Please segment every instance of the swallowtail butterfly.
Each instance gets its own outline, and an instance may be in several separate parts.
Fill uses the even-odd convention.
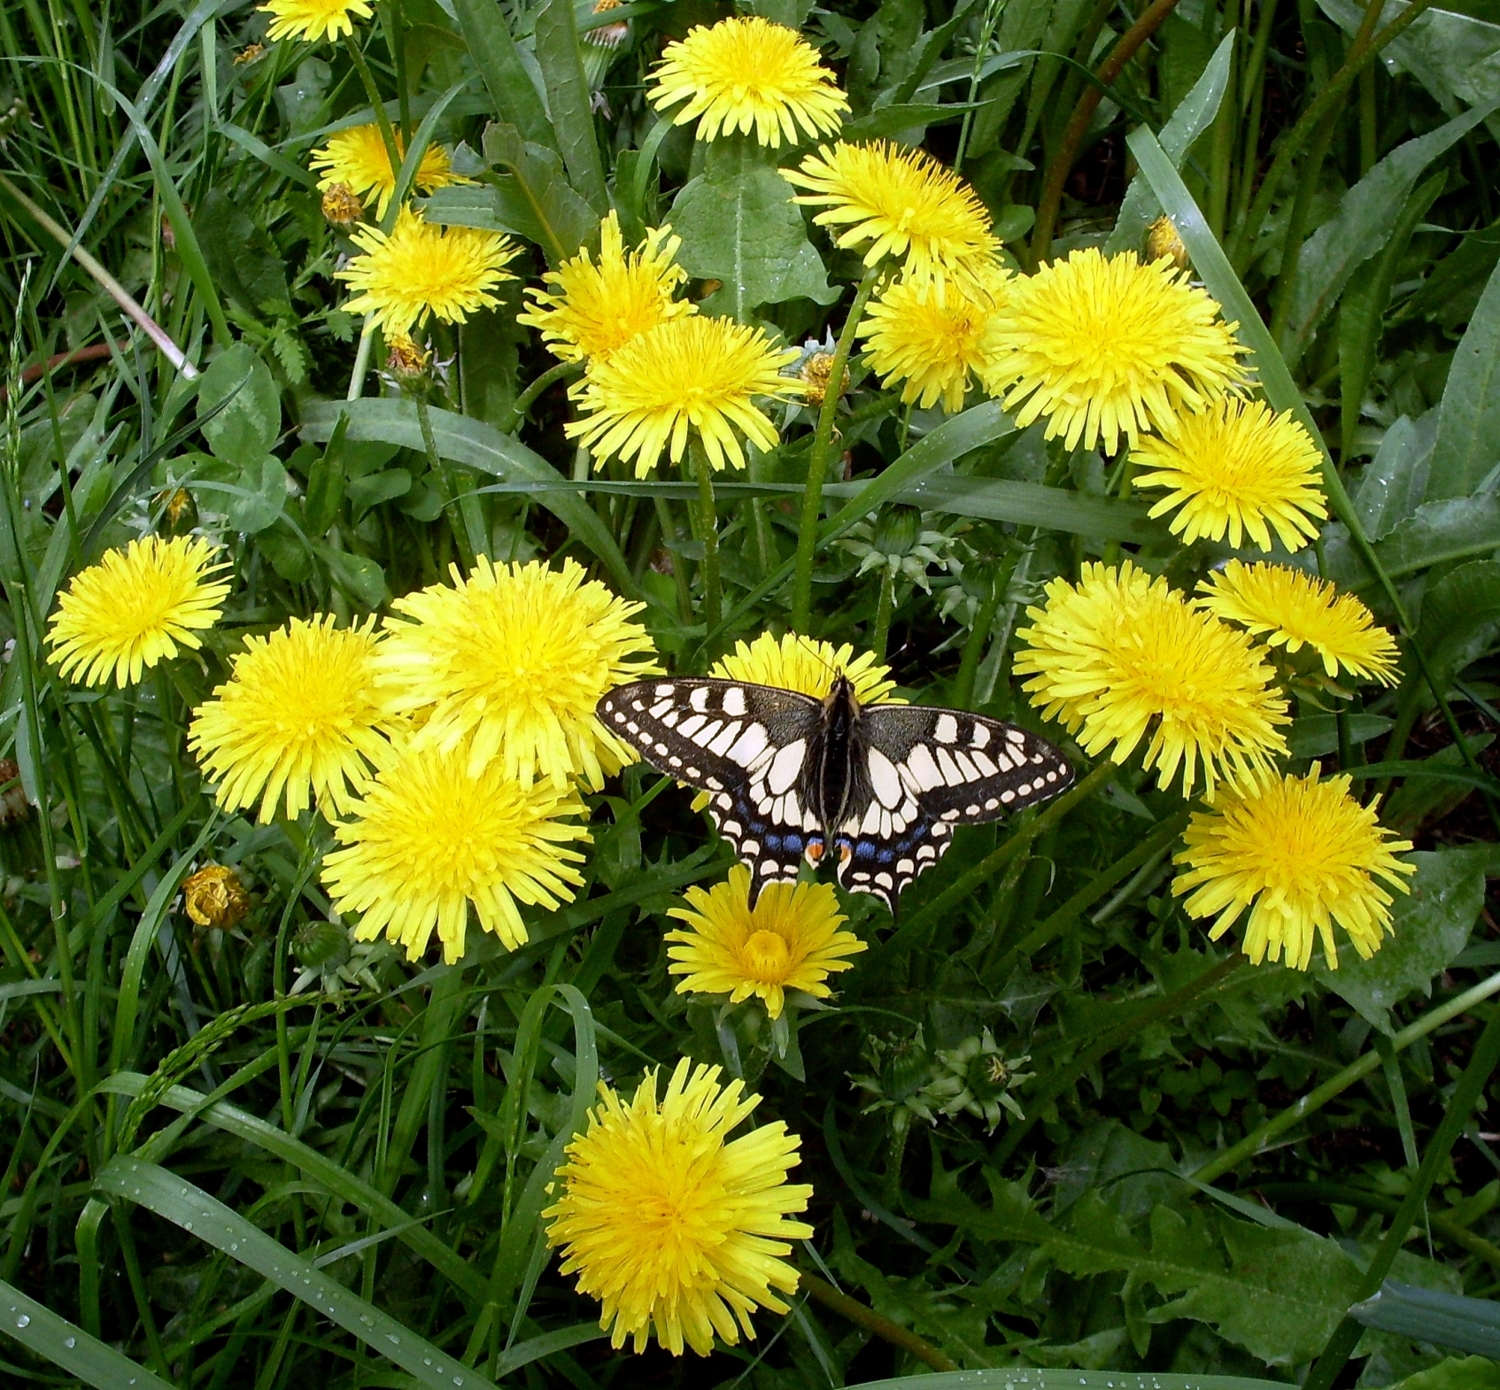
[[[859,704],[851,681],[841,673],[823,701],[792,690],[722,679],[650,679],[615,688],[597,705],[600,719],[662,773],[709,793],[713,821],[751,871],[751,903],[766,882],[795,878],[803,858],[815,867],[832,855],[842,887],[880,897],[894,914],[901,890],[947,851],[953,826],[991,821],[1054,796],[1072,782],[1072,768],[1053,746],[1021,728],[967,712],[924,706]]]

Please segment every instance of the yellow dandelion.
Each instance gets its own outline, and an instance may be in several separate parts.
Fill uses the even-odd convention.
[[[1268,956],[1301,970],[1308,969],[1316,935],[1330,970],[1339,965],[1333,925],[1343,928],[1360,957],[1368,959],[1391,932],[1390,894],[1376,882],[1377,877],[1400,892],[1410,891],[1402,876],[1415,873],[1415,866],[1394,856],[1413,848],[1408,841],[1394,839],[1377,823],[1374,808],[1362,806],[1349,793],[1349,775],[1320,780],[1316,765],[1304,779],[1275,775],[1223,792],[1210,811],[1195,812],[1184,835],[1185,847],[1174,859],[1188,870],[1174,879],[1173,894],[1189,894],[1184,909],[1195,918],[1216,917],[1209,938],[1217,940],[1250,908],[1243,949],[1254,964]]]
[[[271,0],[257,9],[272,15],[267,36],[274,41],[289,37],[315,42],[325,39],[334,40],[354,32],[353,18],[366,19],[373,14],[372,6],[365,0]]]
[[[1371,611],[1354,595],[1339,594],[1333,584],[1297,570],[1267,563],[1246,564],[1236,559],[1200,583],[1198,605],[1293,654],[1306,645],[1320,657],[1327,677],[1336,678],[1341,668],[1363,679],[1394,686],[1399,678],[1398,650],[1392,634],[1377,624]]]
[[[1149,512],[1153,518],[1180,507],[1169,526],[1188,545],[1201,538],[1221,541],[1227,534],[1231,545],[1238,548],[1246,535],[1263,550],[1272,549],[1271,527],[1287,551],[1296,551],[1318,535],[1317,523],[1328,515],[1321,488],[1321,456],[1311,437],[1289,410],[1275,417],[1265,403],[1226,395],[1199,414],[1182,414],[1159,424],[1163,437],[1142,436],[1133,447],[1135,462],[1148,471],[1134,478],[1138,488],[1163,487],[1172,490]]]
[[[586,249],[543,277],[552,292],[536,288],[526,290],[533,307],[517,316],[518,322],[537,328],[552,353],[562,361],[604,360],[625,343],[663,322],[695,313],[696,305],[673,298],[687,274],[673,259],[681,242],[667,227],[647,229],[644,241],[634,252],[626,253],[616,212],[612,209],[602,222],[600,255],[596,266]]]
[[[228,566],[214,560],[215,548],[206,538],[148,536],[105,554],[98,563],[79,572],[60,596],[49,629],[50,659],[63,677],[91,686],[106,685],[111,675],[119,688],[139,681],[144,671],[175,655],[179,646],[197,650],[202,644],[196,633],[216,625],[231,585],[216,576]]]
[[[886,386],[902,381],[901,402],[929,408],[940,400],[948,413],[960,410],[972,377],[988,372],[996,351],[995,336],[1010,274],[993,263],[982,267],[940,292],[932,282],[898,278],[872,300],[857,333],[868,341],[867,358]]]
[[[575,794],[542,782],[526,787],[508,775],[497,758],[476,768],[464,743],[445,751],[410,740],[378,775],[352,813],[355,818],[334,827],[340,847],[325,856],[321,875],[338,912],[362,914],[355,937],[371,941],[383,933],[414,961],[424,954],[435,929],[449,965],[463,957],[470,904],[482,929],[497,936],[508,949],[515,949],[529,938],[516,903],[540,906],[550,911],[569,900],[583,879],[576,866],[584,857],[569,844],[590,838],[585,827],[573,821],[587,813]]]
[[[1168,789],[1181,769],[1183,795],[1193,793],[1200,763],[1205,787],[1211,793],[1220,778],[1240,779],[1268,768],[1273,757],[1288,752],[1280,727],[1289,720],[1285,699],[1273,689],[1274,672],[1247,635],[1190,606],[1180,594],[1127,562],[1117,568],[1086,562],[1077,587],[1060,577],[1048,583],[1046,605],[1027,609],[1033,625],[1016,634],[1030,645],[1016,654],[1015,673],[1032,677],[1023,687],[1047,718],[1059,718],[1092,757],[1104,753],[1121,763],[1145,740],[1144,767],[1157,770],[1159,787]]]
[[[321,148],[314,151],[310,164],[311,171],[321,172],[317,188],[326,192],[341,186],[364,199],[371,192],[377,194],[376,217],[383,217],[395,190],[398,169],[393,168],[381,132],[376,124],[371,123],[336,132]],[[472,179],[453,173],[448,152],[440,145],[431,142],[423,155],[412,183],[421,191],[429,194],[444,187],[474,183]],[[394,132],[398,155],[405,157],[405,141],[399,130]]]
[[[434,585],[396,600],[375,662],[387,709],[422,718],[421,742],[450,750],[467,737],[473,773],[495,758],[506,776],[528,785],[538,776],[562,790],[574,777],[597,789],[606,775],[636,760],[636,755],[604,728],[594,712],[599,699],[614,686],[661,672],[645,629],[632,619],[645,605],[621,600],[569,559],[556,571],[539,562],[496,565],[481,556],[467,580],[453,567],[453,585]]]
[[[868,650],[856,655],[848,642],[838,646],[790,632],[779,638],[764,632],[751,641],[738,640],[734,650],[715,663],[708,674],[715,677],[788,689],[825,700],[840,673],[850,680],[860,704],[906,702],[889,698],[896,685],[890,678],[890,668],[878,662]]]
[[[218,930],[231,930],[245,918],[251,905],[249,896],[240,878],[231,867],[210,863],[183,880],[184,911],[195,925]]]
[[[837,143],[805,157],[799,169],[780,171],[795,187],[812,190],[793,201],[825,209],[813,218],[818,225],[845,228],[834,237],[838,248],[856,247],[869,243],[863,263],[872,267],[888,254],[903,258],[906,273],[911,279],[945,281],[975,263],[992,263],[1000,247],[983,204],[960,178],[919,149],[904,149],[886,140],[864,145]]]
[[[1178,412],[1203,410],[1217,395],[1246,383],[1247,375],[1238,358],[1245,352],[1219,314],[1219,305],[1166,258],[1143,266],[1132,251],[1108,259],[1091,246],[1013,282],[998,340],[1001,350],[990,389],[1011,409],[1020,404],[1015,420],[1023,429],[1044,415],[1048,421],[1046,437],[1064,436],[1066,446],[1093,449],[1102,437],[1108,452],[1116,451],[1122,432],[1133,446],[1142,430],[1169,428]]]
[[[736,132],[748,134],[753,127],[758,144],[772,147],[799,142],[798,126],[809,138],[838,131],[849,103],[814,49],[794,30],[757,16],[733,16],[710,26],[696,26],[682,40],[667,45],[647,98],[659,111],[684,102],[688,104],[670,117],[677,126],[698,119],[697,138],[708,141]]]
[[[591,363],[578,398],[589,418],[567,424],[566,433],[581,440],[600,462],[613,456],[633,462],[636,477],[645,477],[668,445],[673,463],[682,459],[690,428],[697,431],[712,467],[744,466],[744,453],[737,430],[762,451],[774,449],[779,437],[771,421],[754,402],[757,396],[784,397],[799,393],[802,383],[779,373],[800,354],[794,349],[776,349],[760,329],[697,314],[669,320],[621,345],[608,359]]]
[[[403,333],[432,315],[446,322],[464,323],[470,314],[501,303],[491,291],[514,277],[502,269],[520,250],[508,237],[488,230],[430,225],[409,208],[403,208],[389,234],[372,225],[360,228],[352,237],[363,252],[334,274],[359,293],[342,307],[352,314],[369,316],[387,333]]]
[[[373,661],[377,644],[373,617],[363,626],[339,630],[330,614],[307,621],[296,618],[268,636],[249,636],[245,650],[234,658],[231,679],[195,712],[188,740],[207,778],[217,783],[216,799],[221,808],[232,812],[259,803],[258,820],[270,822],[284,797],[286,817],[294,820],[313,802],[326,811],[347,811],[355,792],[386,752],[386,739],[400,731],[400,721],[380,708]]]
[[[798,991],[822,999],[832,993],[825,981],[828,975],[852,968],[848,957],[868,949],[865,943],[850,932],[838,930],[846,919],[839,911],[837,895],[831,884],[772,883],[763,889],[753,909],[749,903],[750,873],[743,865],[732,867],[727,880],[708,891],[694,885],[685,891],[687,906],[670,909],[668,915],[688,924],[688,929],[666,933],[671,961],[667,973],[686,977],[677,985],[677,993],[729,994],[731,1003],[739,1003],[753,995],[763,1000],[770,1019],[781,1017],[787,991]]]
[[[712,1350],[715,1332],[729,1346],[756,1335],[749,1315],[759,1306],[784,1315],[790,1307],[779,1295],[795,1292],[799,1275],[786,1259],[791,1241],[811,1238],[813,1228],[789,1217],[805,1210],[813,1188],[787,1183],[787,1172],[799,1162],[800,1139],[778,1121],[755,1127],[733,1140],[727,1137],[760,1103],[737,1079],[720,1086],[720,1069],[681,1060],[658,1101],[656,1069],[648,1071],[628,1105],[601,1082],[599,1107],[590,1112],[587,1131],[572,1139],[552,1190],[557,1199],[544,1213],[549,1243],[563,1248],[562,1274],[578,1274],[577,1290],[601,1302],[601,1324],[618,1350],[629,1338],[639,1354],[652,1336],[676,1356],[687,1346],[704,1356]]]

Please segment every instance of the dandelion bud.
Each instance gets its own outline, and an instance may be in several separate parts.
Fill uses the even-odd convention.
[[[331,224],[340,228],[347,228],[360,221],[364,214],[364,206],[361,200],[347,184],[335,183],[324,192],[321,205],[324,217]]]
[[[910,553],[917,542],[920,529],[921,513],[918,508],[897,504],[886,509],[881,516],[873,535],[873,549],[886,557],[903,557]]]
[[[190,531],[197,521],[198,514],[195,502],[190,493],[184,488],[174,488],[158,493],[153,499],[153,509],[160,509],[159,529],[170,535],[180,535]]]
[[[426,376],[431,366],[432,353],[418,344],[409,335],[402,333],[392,333],[387,340],[386,371],[401,385],[414,384]]]
[[[227,866],[211,864],[191,875],[183,882],[184,904],[188,916],[197,926],[222,930],[231,929],[244,919],[250,907],[249,896],[235,871]]]
[[[303,968],[318,970],[335,970],[347,963],[351,955],[348,930],[332,922],[308,922],[294,934],[291,944],[291,952]]]
[[[1171,259],[1178,270],[1187,270],[1190,266],[1190,257],[1175,224],[1169,216],[1162,214],[1150,225],[1147,235],[1146,259],[1150,263],[1165,257]]]

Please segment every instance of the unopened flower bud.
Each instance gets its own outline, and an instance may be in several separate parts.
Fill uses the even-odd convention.
[[[346,228],[360,221],[364,214],[364,206],[357,194],[346,184],[334,183],[324,193],[321,206],[325,219],[335,227]]]
[[[1150,225],[1147,235],[1147,262],[1154,262],[1164,257],[1171,259],[1179,270],[1189,269],[1190,258],[1176,226],[1170,217],[1163,214]]]
[[[347,963],[351,955],[351,948],[347,929],[329,922],[308,922],[294,934],[291,944],[292,953],[303,967],[310,969],[334,970]]]
[[[183,882],[184,904],[188,916],[197,926],[222,930],[231,929],[244,919],[250,907],[249,896],[236,872],[227,866],[211,864],[191,875]]]

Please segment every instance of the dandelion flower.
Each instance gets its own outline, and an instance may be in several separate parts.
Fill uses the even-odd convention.
[[[1219,305],[1165,259],[1143,266],[1132,251],[1106,259],[1096,248],[1085,248],[1013,282],[998,342],[1002,352],[991,388],[1010,409],[1020,404],[1015,423],[1024,429],[1041,416],[1047,416],[1046,438],[1065,436],[1066,447],[1094,448],[1102,437],[1108,452],[1115,453],[1122,432],[1134,447],[1140,431],[1169,428],[1178,411],[1202,411],[1216,397],[1248,380],[1238,359],[1245,351],[1219,316]]]
[[[932,282],[899,278],[872,299],[857,334],[868,341],[867,360],[886,386],[903,381],[901,401],[928,409],[940,400],[948,413],[960,410],[972,376],[986,374],[995,355],[995,336],[1010,274],[997,265],[987,265],[940,292]]]
[[[373,14],[372,6],[365,0],[271,0],[259,10],[273,15],[267,34],[273,42],[289,37],[315,42],[325,39],[334,40],[353,33],[353,18],[366,19]]]
[[[1328,516],[1320,481],[1321,454],[1303,426],[1287,411],[1275,417],[1264,403],[1225,395],[1200,414],[1181,414],[1159,424],[1163,437],[1141,437],[1132,448],[1136,463],[1150,471],[1136,476],[1135,486],[1172,489],[1151,511],[1152,518],[1180,507],[1169,526],[1188,545],[1201,538],[1221,541],[1227,533],[1230,544],[1238,549],[1245,535],[1264,551],[1272,548],[1271,527],[1288,551],[1298,550],[1317,535],[1317,522]]]
[[[731,16],[711,26],[694,27],[683,40],[667,45],[647,97],[659,111],[684,101],[688,104],[670,117],[675,125],[698,119],[697,137],[705,142],[735,132],[748,134],[753,127],[758,144],[772,147],[799,142],[798,126],[810,137],[837,132],[850,105],[813,48],[794,30],[757,16]]]
[[[215,547],[204,538],[148,536],[105,554],[98,563],[75,575],[52,617],[48,637],[52,661],[66,680],[75,677],[88,686],[105,685],[112,674],[117,687],[140,681],[143,671],[176,654],[179,646],[197,650],[202,644],[196,633],[216,625],[231,585],[216,575],[228,566],[214,560]]]
[[[1195,918],[1216,917],[1209,938],[1217,940],[1251,907],[1243,947],[1252,963],[1283,958],[1287,965],[1306,971],[1317,935],[1330,970],[1339,965],[1333,925],[1343,928],[1360,957],[1368,959],[1391,931],[1390,895],[1375,879],[1405,893],[1410,889],[1400,876],[1415,873],[1415,866],[1394,856],[1413,848],[1408,841],[1392,839],[1377,823],[1374,808],[1360,805],[1349,793],[1349,775],[1320,780],[1316,766],[1304,779],[1275,775],[1224,792],[1210,811],[1195,812],[1175,860],[1187,869],[1173,881],[1173,894],[1188,894],[1184,909]]]
[[[1015,673],[1032,677],[1023,687],[1047,718],[1059,718],[1092,757],[1104,753],[1121,763],[1145,740],[1144,766],[1158,771],[1158,786],[1168,789],[1181,769],[1183,795],[1193,793],[1199,764],[1209,793],[1219,778],[1237,779],[1267,769],[1273,756],[1288,753],[1280,726],[1288,722],[1286,701],[1273,688],[1274,673],[1247,635],[1192,607],[1161,578],[1154,579],[1128,562],[1117,568],[1086,562],[1077,587],[1060,577],[1048,583],[1046,605],[1027,609],[1033,625],[1017,634],[1030,645],[1015,657]]]
[[[539,775],[561,790],[575,777],[596,788],[607,773],[636,760],[636,755],[606,730],[594,712],[599,698],[619,684],[660,673],[646,630],[632,619],[645,605],[621,600],[569,559],[556,571],[539,562],[498,566],[481,556],[467,580],[453,567],[453,585],[438,584],[395,600],[375,662],[387,709],[424,718],[419,740],[450,750],[467,737],[473,775],[496,757],[505,775],[527,785]]]
[[[502,269],[520,250],[509,238],[494,232],[462,227],[444,228],[429,224],[409,208],[403,208],[389,234],[372,225],[360,228],[352,237],[363,252],[334,274],[359,293],[342,307],[350,313],[368,315],[386,332],[403,333],[425,321],[429,313],[446,322],[465,323],[468,315],[501,302],[491,291],[514,277]]]
[[[218,783],[216,799],[223,810],[239,810],[259,802],[258,820],[270,822],[284,796],[286,816],[295,820],[314,799],[323,810],[347,811],[354,792],[384,755],[387,737],[398,733],[400,721],[382,710],[375,682],[373,617],[364,626],[338,630],[329,614],[308,621],[295,618],[268,636],[249,636],[245,650],[233,659],[232,678],[195,712],[189,742],[207,777]]]
[[[184,909],[190,920],[197,926],[221,930],[230,930],[241,922],[249,911],[250,899],[241,880],[231,867],[210,863],[183,880]]]
[[[313,154],[309,167],[316,172],[322,171],[317,188],[326,192],[341,185],[362,198],[371,193],[377,194],[376,217],[383,217],[395,190],[398,170],[392,167],[382,134],[376,124],[370,123],[337,132]],[[443,187],[474,183],[472,179],[453,173],[448,153],[441,145],[430,143],[423,155],[413,181],[418,190],[429,194]],[[393,132],[398,155],[405,157],[405,140],[399,130]]]
[[[1341,668],[1363,679],[1393,686],[1399,677],[1398,650],[1390,632],[1376,624],[1372,612],[1354,595],[1340,595],[1331,583],[1294,569],[1266,563],[1247,564],[1234,560],[1199,585],[1198,605],[1294,654],[1305,644],[1321,658],[1327,677],[1336,678]]]
[[[602,222],[600,255],[596,266],[586,249],[543,277],[553,292],[532,288],[526,290],[533,307],[518,316],[518,322],[538,328],[551,352],[562,361],[604,360],[625,343],[660,323],[696,312],[693,303],[673,299],[687,273],[673,261],[681,239],[670,235],[670,227],[647,229],[644,242],[633,252],[626,253],[616,212],[612,209]]]
[[[780,171],[795,187],[812,190],[793,201],[826,209],[813,217],[817,225],[846,228],[834,237],[838,248],[856,247],[869,243],[863,263],[872,267],[888,254],[903,258],[907,275],[912,279],[942,282],[976,262],[991,263],[1000,246],[982,202],[957,176],[919,149],[905,149],[885,140],[866,145],[835,144],[806,157],[798,170]]]
[[[447,964],[463,957],[470,904],[481,926],[514,950],[529,938],[516,902],[555,910],[583,880],[576,866],[584,857],[568,845],[589,838],[586,828],[570,820],[587,814],[575,795],[542,781],[527,788],[507,774],[498,758],[476,767],[463,743],[445,751],[410,740],[377,776],[363,800],[351,808],[355,818],[334,828],[340,847],[325,856],[321,876],[339,913],[363,913],[355,933],[358,940],[373,940],[383,933],[414,961],[423,955],[435,929]]]
[[[688,924],[688,929],[668,932],[670,974],[684,976],[676,991],[730,995],[730,1003],[739,1003],[753,995],[763,1000],[770,1019],[780,1018],[789,989],[824,999],[832,992],[824,982],[829,974],[852,968],[849,957],[868,948],[855,934],[839,930],[846,918],[839,912],[837,894],[830,884],[769,883],[752,908],[749,903],[750,873],[740,864],[730,871],[727,881],[707,890],[694,886],[686,890],[687,906],[670,909],[668,915]]]
[[[751,641],[738,640],[734,651],[717,661],[708,673],[714,677],[788,689],[825,700],[840,673],[850,680],[860,704],[905,702],[888,698],[896,683],[889,678],[891,670],[866,651],[855,655],[851,644],[838,645],[788,632],[779,638],[764,632]]]
[[[784,1315],[790,1307],[777,1293],[793,1293],[799,1276],[786,1259],[791,1241],[811,1238],[812,1227],[789,1217],[805,1210],[813,1189],[787,1183],[787,1172],[799,1162],[800,1139],[778,1121],[756,1127],[732,1140],[727,1135],[754,1111],[760,1100],[737,1080],[719,1085],[720,1069],[681,1060],[658,1101],[656,1069],[647,1073],[628,1104],[601,1082],[599,1107],[590,1112],[588,1130],[572,1139],[552,1190],[556,1200],[543,1214],[550,1244],[564,1246],[561,1273],[578,1275],[577,1289],[602,1303],[601,1324],[618,1350],[630,1338],[639,1354],[654,1331],[659,1344],[679,1356],[685,1344],[704,1356],[712,1350],[715,1332],[729,1346],[756,1335],[749,1315],[758,1306]]]
[[[776,447],[777,430],[753,400],[756,396],[785,397],[799,392],[800,382],[779,374],[799,353],[774,347],[761,329],[735,324],[731,319],[693,315],[669,320],[621,345],[607,360],[593,362],[581,386],[580,405],[590,418],[567,424],[567,435],[579,438],[600,461],[614,456],[633,461],[636,477],[646,477],[670,441],[670,459],[681,461],[691,427],[698,433],[712,467],[743,466],[745,456],[736,429],[763,451]]]

